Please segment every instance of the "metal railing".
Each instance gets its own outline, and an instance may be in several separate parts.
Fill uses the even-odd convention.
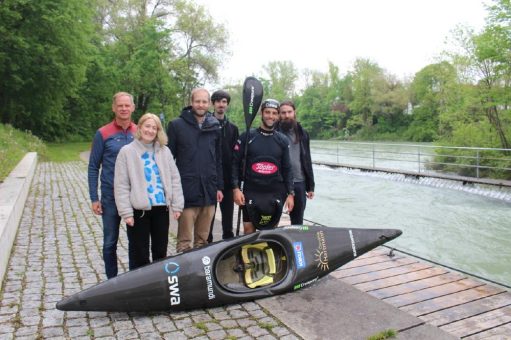
[[[367,168],[414,172],[418,174],[425,174],[429,173],[454,175],[479,178],[511,179],[511,149],[463,147],[440,146],[428,144],[404,144],[336,141],[316,141],[311,141],[311,150],[313,161],[319,163],[334,163],[340,165],[358,166]]]

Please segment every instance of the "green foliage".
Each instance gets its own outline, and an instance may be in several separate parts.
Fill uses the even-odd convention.
[[[39,157],[43,159],[46,157],[47,151],[46,145],[37,137],[31,134],[29,131],[23,132],[14,128],[10,125],[0,124],[0,181],[4,180],[24,156],[28,152],[37,152]]]
[[[43,0],[37,1],[5,0],[0,7],[0,76],[2,80],[0,84],[0,111],[1,121],[23,129],[31,130],[34,134],[46,139],[53,139],[66,134],[66,126],[69,116],[63,109],[66,97],[76,94],[77,89],[84,80],[87,64],[89,59],[91,24],[91,7],[87,3],[80,0]]]
[[[268,83],[271,84],[265,93],[265,98],[274,98],[280,100],[284,100],[292,98],[295,96],[295,84],[298,79],[298,72],[294,65],[291,61],[273,61],[263,67],[266,72],[269,76],[269,80]]]

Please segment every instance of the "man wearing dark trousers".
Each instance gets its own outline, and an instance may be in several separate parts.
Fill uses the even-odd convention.
[[[224,183],[223,200],[219,203],[222,217],[222,239],[228,239],[234,237],[233,230],[233,215],[234,205],[231,181],[233,149],[239,136],[239,131],[236,125],[230,122],[226,116],[226,112],[230,103],[231,97],[226,91],[218,90],[213,93],[211,97],[211,101],[213,105],[215,118],[219,121],[221,129],[222,157],[222,162]],[[212,218],[208,241],[210,244],[213,240],[213,235],[214,217]]]
[[[292,101],[285,101],[281,103],[279,110],[280,120],[277,129],[286,135],[290,141],[290,156],[293,172],[293,179],[295,196],[294,199],[294,207],[290,214],[291,224],[295,225],[299,225],[303,224],[303,217],[307,199],[313,199],[314,195],[314,189],[315,185],[310,150],[310,139],[308,134],[297,121],[295,105]]]
[[[101,215],[103,224],[103,258],[105,265],[105,271],[108,279],[117,276],[118,272],[117,259],[117,246],[119,234],[119,227],[121,219],[118,213],[114,196],[114,174],[116,158],[121,148],[133,141],[137,126],[131,121],[131,116],[135,109],[133,98],[131,94],[124,92],[118,92],[113,96],[112,110],[115,115],[114,120],[98,129],[94,137],[91,150],[88,168],[88,178],[90,198],[92,203],[92,210],[97,215]],[[98,179],[100,180],[101,186],[101,199],[98,194]]]

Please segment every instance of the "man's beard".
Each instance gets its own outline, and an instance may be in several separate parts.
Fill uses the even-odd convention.
[[[287,132],[292,130],[296,131],[297,124],[296,120],[292,119],[290,120],[281,120],[280,122],[280,126],[282,130]]]
[[[207,111],[204,111],[200,113],[194,110],[192,110],[193,114],[196,116],[200,117],[204,117],[206,115]]]

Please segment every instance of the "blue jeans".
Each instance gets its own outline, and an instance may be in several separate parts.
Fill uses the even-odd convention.
[[[117,276],[118,272],[117,261],[117,244],[119,236],[119,230],[121,218],[118,214],[114,201],[101,201],[103,212],[102,216],[103,226],[103,258],[105,265],[105,271],[108,279]]]

